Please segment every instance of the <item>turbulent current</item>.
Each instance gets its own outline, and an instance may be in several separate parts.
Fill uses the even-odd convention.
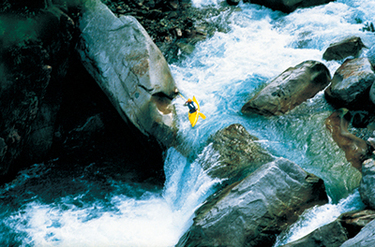
[[[172,147],[167,151],[164,166],[166,179],[163,189],[147,184],[128,183],[110,179],[93,165],[75,171],[68,170],[56,171],[52,165],[37,164],[21,172],[15,181],[0,188],[0,246],[174,246],[185,231],[190,227],[195,211],[214,190],[219,181],[210,179],[199,166],[202,159],[215,159],[204,155],[208,136],[233,123],[240,123],[253,135],[259,138],[262,146],[275,156],[287,158],[324,180],[330,200],[328,204],[307,210],[293,226],[278,237],[275,247],[297,239],[315,229],[336,219],[342,212],[364,208],[356,188],[362,175],[346,161],[344,152],[340,150],[325,127],[324,121],[332,112],[332,107],[325,102],[323,91],[282,117],[247,117],[240,113],[241,106],[260,88],[288,68],[307,60],[322,61],[329,69],[332,76],[342,61],[327,62],[321,58],[325,50],[332,43],[352,35],[359,36],[368,48],[375,43],[375,33],[362,31],[365,23],[375,22],[375,2],[371,0],[340,0],[321,6],[297,10],[289,15],[253,4],[241,2],[237,7],[227,8],[219,15],[206,20],[226,32],[216,32],[211,38],[197,44],[193,53],[189,55],[181,54],[182,61],[169,65],[179,89],[185,97],[197,96],[202,112],[207,116],[206,120],[200,119],[195,127],[191,128],[187,118],[187,109],[182,98],[175,98],[174,103],[178,116],[179,133],[183,138],[182,148],[190,149],[190,154],[187,158]],[[208,5],[221,8],[220,0],[192,0],[195,5],[202,8]],[[362,57],[366,55],[367,49],[363,49]]]

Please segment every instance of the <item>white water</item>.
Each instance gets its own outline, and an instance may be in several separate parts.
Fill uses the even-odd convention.
[[[217,32],[212,38],[198,44],[194,52],[180,63],[171,65],[171,70],[181,92],[188,97],[196,96],[207,119],[201,119],[193,130],[187,119],[186,108],[182,106],[183,99],[174,100],[179,118],[180,135],[185,138],[184,147],[193,147],[188,158],[184,157],[172,148],[168,151],[165,163],[166,183],[162,191],[148,189],[136,184],[124,184],[114,181],[118,187],[126,187],[137,192],[137,197],[120,193],[108,193],[105,201],[87,202],[83,200],[90,192],[65,196],[54,202],[42,202],[37,194],[22,207],[0,214],[3,226],[9,227],[21,246],[173,246],[192,223],[193,212],[213,191],[213,186],[221,181],[211,181],[200,168],[199,160],[209,158],[202,156],[208,136],[233,123],[240,123],[253,135],[257,136],[264,147],[274,155],[290,159],[308,171],[324,179],[331,200],[329,204],[311,209],[286,233],[279,237],[279,243],[289,242],[307,234],[316,228],[332,221],[342,212],[363,207],[353,192],[361,176],[345,159],[344,154],[333,141],[324,125],[324,120],[331,114],[331,107],[325,102],[323,92],[283,117],[247,117],[241,115],[240,109],[254,91],[285,70],[306,60],[317,60],[327,65],[332,75],[340,63],[322,61],[322,54],[329,44],[350,35],[358,35],[369,48],[374,44],[374,34],[360,31],[364,24],[357,24],[358,17],[364,22],[375,22],[375,2],[368,0],[356,1],[338,1],[313,8],[298,10],[288,15],[252,4],[240,4],[238,8],[228,8],[220,16],[208,20],[231,30],[226,33]],[[44,172],[40,166],[35,166],[19,178],[20,183],[37,177]],[[196,6],[214,5],[219,8],[220,0],[193,0]],[[1,233],[0,240],[6,243],[7,233]],[[18,184],[6,187],[1,194],[5,193]]]

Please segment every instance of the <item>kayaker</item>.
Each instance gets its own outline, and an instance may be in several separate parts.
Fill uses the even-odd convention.
[[[190,112],[191,114],[197,111],[197,109],[193,101],[189,98],[185,103],[184,106],[188,106],[189,110],[189,114]]]

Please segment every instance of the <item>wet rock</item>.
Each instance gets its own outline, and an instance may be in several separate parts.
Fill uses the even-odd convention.
[[[333,0],[299,0],[295,1],[283,0],[265,0],[267,1],[261,0],[252,0],[251,3],[255,4],[259,4],[265,6],[274,10],[279,10],[283,12],[288,13],[292,12],[298,8],[305,8],[320,5],[325,4],[332,1]],[[244,2],[249,2],[249,0],[245,0]]]
[[[227,0],[227,3],[230,5],[236,6],[237,5],[240,3],[240,0]]]
[[[375,46],[372,46],[368,51],[366,55],[373,67],[375,67]]]
[[[359,189],[362,201],[372,209],[375,209],[375,162],[373,159],[369,159],[365,161],[364,160],[362,167],[362,178]]]
[[[207,147],[206,147],[203,153],[203,157],[213,157],[210,159],[202,159],[202,167],[207,170],[209,175],[214,178],[228,179],[232,182],[240,180],[258,168],[263,165],[275,159],[265,150],[261,146],[257,141],[257,138],[249,134],[243,126],[239,124],[233,124],[219,131],[207,140],[211,144]]]
[[[254,113],[264,115],[281,115],[286,113],[308,99],[313,97],[327,86],[330,81],[330,75],[329,71],[325,65],[316,61],[306,61],[294,67],[289,68],[276,78],[242,107],[241,111],[245,114],[249,114]]]
[[[348,233],[348,238],[351,238],[358,234],[361,229],[370,222],[375,219],[375,211],[373,210],[356,210],[358,211],[353,211],[341,214],[338,220],[341,224],[347,231]]]
[[[272,162],[265,164],[242,180],[227,187],[223,190],[207,199],[206,203],[197,210],[193,225],[190,228],[182,237],[176,246],[272,246],[278,234],[297,219],[299,214],[305,209],[317,204],[322,204],[328,201],[323,181],[319,178],[306,172],[297,165],[283,158],[280,158]]]
[[[356,168],[361,171],[362,163],[365,159],[366,160],[371,153],[370,148],[367,144],[366,141],[356,136],[348,131],[349,120],[344,117],[348,111],[346,108],[341,108],[334,112],[327,118],[325,123],[327,128],[332,134],[333,139],[342,150],[344,150],[346,159]]]
[[[365,226],[361,230],[355,237],[348,240],[341,245],[341,247],[351,247],[356,246],[367,247],[371,247],[375,246],[375,220],[373,220]]]
[[[350,56],[355,57],[357,57],[362,48],[366,47],[363,43],[360,37],[350,37],[341,41],[331,44],[330,45],[326,50],[323,55],[323,59],[328,60],[326,61],[333,60],[341,60],[346,58]]]
[[[371,85],[375,82],[375,75],[373,70],[371,64],[367,58],[357,58],[355,59],[349,59],[344,62],[336,71],[332,79],[331,85],[325,90],[325,96],[328,102],[338,107],[345,107],[352,110],[365,110],[366,106],[368,106],[372,103],[369,100],[369,93]]]
[[[337,221],[333,221],[332,223],[328,224],[317,229],[312,232],[304,237],[300,239],[287,244],[282,247],[338,247],[347,240],[348,240],[347,233],[344,227]]]
[[[78,51],[86,68],[95,79],[125,121],[133,124],[145,135],[154,137],[163,145],[169,145],[173,142],[176,129],[174,125],[174,109],[171,101],[178,93],[177,89],[166,60],[144,29],[135,18],[128,16],[117,17],[103,4],[98,1],[83,10],[79,26],[82,32],[80,44]]]

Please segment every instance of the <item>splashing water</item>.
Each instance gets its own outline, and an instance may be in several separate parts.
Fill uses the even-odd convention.
[[[288,158],[324,180],[331,203],[308,210],[288,232],[279,237],[280,244],[292,241],[333,220],[342,212],[362,208],[358,195],[352,191],[358,186],[361,175],[345,159],[344,153],[337,146],[323,124],[333,109],[326,103],[322,92],[284,116],[278,117],[245,117],[240,112],[242,105],[261,87],[288,68],[307,60],[316,60],[325,63],[332,75],[341,63],[322,61],[322,54],[329,44],[351,35],[359,36],[368,48],[374,44],[374,33],[360,31],[364,22],[374,22],[375,2],[370,0],[358,1],[341,0],[317,7],[298,10],[288,15],[249,3],[241,3],[236,7],[227,7],[219,17],[206,20],[216,26],[223,25],[228,32],[218,32],[212,37],[197,44],[195,51],[180,62],[170,65],[172,73],[181,92],[188,97],[196,96],[207,119],[200,119],[196,127],[191,128],[182,99],[175,99],[174,103],[178,115],[179,135],[183,137],[182,147],[190,150],[189,157],[185,157],[172,147],[167,152],[164,167],[166,178],[164,188],[154,188],[147,185],[105,180],[107,185],[87,179],[84,170],[82,177],[51,175],[53,168],[40,164],[24,171],[13,184],[8,184],[0,189],[0,245],[39,246],[174,246],[192,223],[193,213],[214,190],[219,181],[210,179],[200,167],[200,160],[211,158],[204,156],[207,139],[211,134],[233,123],[242,124],[250,134],[257,136],[264,148],[276,156]],[[211,5],[220,8],[221,0],[194,0],[193,5],[200,7]],[[97,188],[106,188],[110,192],[104,192]],[[48,200],[46,194],[55,196]]]

